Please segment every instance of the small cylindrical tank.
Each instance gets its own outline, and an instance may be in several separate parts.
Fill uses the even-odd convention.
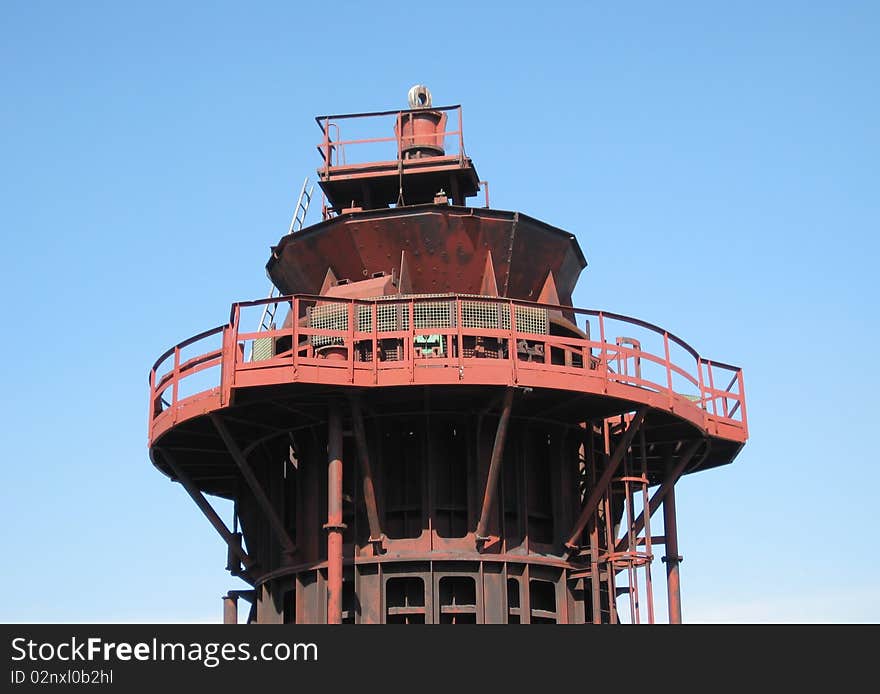
[[[432,102],[430,91],[423,85],[415,85],[409,90],[408,99],[411,111],[402,113],[398,122],[394,127],[400,143],[400,159],[410,159],[445,155],[444,136],[447,119],[445,112],[431,110]]]

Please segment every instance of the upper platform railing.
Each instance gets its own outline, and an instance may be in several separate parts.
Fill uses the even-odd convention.
[[[614,313],[479,296],[448,295],[393,297],[367,300],[298,295],[233,304],[229,323],[194,336],[169,349],[157,360],[150,372],[150,442],[177,422],[231,404],[234,389],[297,382],[344,386],[488,384],[557,388],[627,399],[668,410],[718,435],[744,441],[748,435],[742,369],[701,357],[690,345],[671,333],[651,323]],[[271,330],[247,331],[241,325],[253,325],[266,302],[285,304],[296,319],[289,326]],[[561,312],[576,319],[579,334],[549,334],[554,325],[565,326]]]
[[[465,155],[462,120],[462,110],[460,105],[361,113],[318,116],[315,119],[321,129],[323,137],[317,148],[322,158],[324,175],[329,175],[331,168],[371,163],[376,165],[395,164],[401,160],[406,141],[413,138],[405,135],[403,125],[407,118],[422,115],[427,111],[447,114],[447,127],[431,136],[441,145],[447,156],[463,161]],[[351,124],[358,135],[345,139],[342,134],[342,121],[347,121],[346,128]],[[396,143],[393,149],[387,143]],[[450,123],[456,129],[449,129]]]

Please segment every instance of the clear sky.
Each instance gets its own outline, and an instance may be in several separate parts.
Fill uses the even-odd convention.
[[[880,218],[880,4],[873,2],[542,2],[130,3],[5,1],[0,24],[0,201],[3,309],[0,488],[5,566],[0,575],[0,621],[220,621],[220,595],[237,584],[224,572],[225,548],[184,492],[152,468],[147,456],[147,374],[155,358],[175,342],[227,320],[230,303],[265,295],[268,248],[286,231],[302,179],[318,165],[316,115],[404,107],[407,88],[418,81],[431,87],[437,103],[463,103],[467,151],[491,186],[493,207],[524,212],[575,233],[589,261],[575,295],[575,304],[638,316],[672,330],[708,357],[744,366],[752,438],[733,465],[686,478],[677,489],[685,621],[880,621],[880,560],[874,546],[878,501],[878,274]]]

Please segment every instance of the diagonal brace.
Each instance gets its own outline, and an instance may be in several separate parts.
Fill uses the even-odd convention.
[[[593,488],[590,495],[585,503],[565,545],[568,549],[573,550],[577,548],[577,541],[598,506],[620,465],[626,452],[630,447],[636,434],[644,421],[648,407],[643,405],[636,413],[611,456],[606,465],[602,475]]]
[[[285,554],[291,555],[296,552],[296,547],[277,512],[257,479],[251,467],[220,417],[214,413],[209,416],[224,442],[230,454],[237,465],[258,503],[266,515],[273,530],[281,544]]]
[[[678,462],[669,472],[661,485],[650,499],[648,508],[649,518],[652,517],[666,497],[683,474],[694,455],[704,440],[699,439],[692,442],[683,452]],[[645,514],[644,509],[635,520],[633,526],[633,531],[636,537],[645,528]],[[616,551],[622,551],[626,546],[626,538],[620,540],[616,546]],[[667,461],[666,467],[670,468],[670,461]]]
[[[231,552],[239,558],[247,571],[257,563],[243,549],[237,536],[230,531],[214,509],[190,478],[177,463],[171,454],[165,449],[156,449],[162,459],[169,467],[177,480],[184,488],[218,533],[226,543]]]
[[[489,519],[496,500],[498,483],[509,421],[512,409],[514,389],[510,387],[505,391],[501,412],[494,441],[483,499],[482,509],[476,532],[476,540],[481,541],[489,540],[487,536]]]
[[[362,413],[360,402],[357,396],[352,396],[350,400],[353,424],[353,428],[357,446],[361,475],[363,482],[363,492],[370,532],[370,542],[377,543],[382,542],[382,532],[379,517],[378,506],[374,486],[374,479],[372,474]]]

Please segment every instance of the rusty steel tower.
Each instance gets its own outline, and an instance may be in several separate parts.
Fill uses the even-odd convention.
[[[226,595],[224,621],[236,622],[238,599],[251,601],[249,623],[577,623],[654,622],[653,573],[663,557],[671,623],[681,620],[674,485],[683,475],[732,462],[748,437],[741,369],[707,359],[669,331],[639,319],[572,306],[572,292],[586,261],[574,235],[519,212],[491,209],[487,188],[464,149],[461,106],[433,107],[428,89],[416,86],[405,110],[318,117],[321,164],[317,174],[323,200],[321,222],[302,226],[311,193],[304,187],[290,231],[273,247],[266,267],[274,288],[268,299],[233,304],[229,322],[179,343],[160,357],[150,373],[149,453],[158,470],[179,481],[228,545],[227,569],[253,587]],[[231,528],[214,510],[206,494],[234,501]],[[478,194],[485,206],[468,206]]]

